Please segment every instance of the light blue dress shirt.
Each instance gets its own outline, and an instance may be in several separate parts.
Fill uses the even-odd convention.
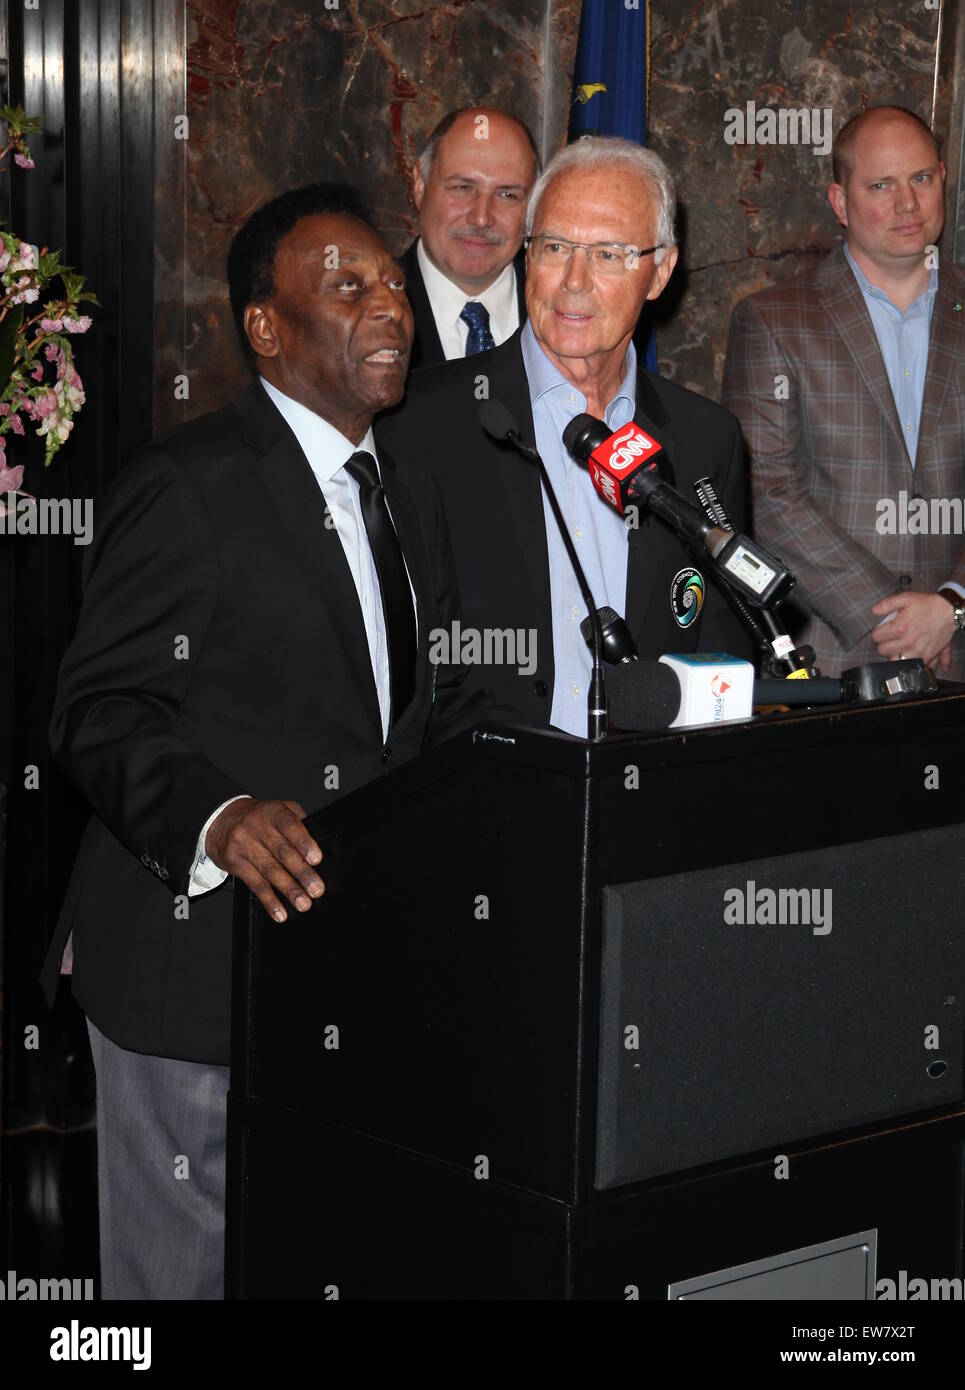
[[[856,262],[845,243],[844,253],[862,293],[872,321],[892,392],[910,460],[915,465],[929,344],[930,323],[938,284],[938,271],[934,267],[930,270],[928,288],[902,312],[892,303],[885,292],[872,284]]]
[[[596,494],[586,469],[575,463],[562,444],[562,433],[572,418],[586,411],[586,398],[545,356],[528,321],[521,334],[521,346],[532,405],[536,447],[543,459],[597,606],[610,606],[625,617],[628,552],[627,533],[623,518]],[[587,611],[544,491],[543,502],[548,551],[555,678],[550,722],[557,728],[584,739],[587,735],[587,692],[592,666],[590,652],[579,629]],[[636,356],[632,341],[627,350],[625,380],[605,411],[605,420],[614,432],[632,420],[635,408]]]

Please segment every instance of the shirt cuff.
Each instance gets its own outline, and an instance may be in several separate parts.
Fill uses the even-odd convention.
[[[204,849],[207,833],[213,822],[224,809],[233,802],[240,799],[251,799],[246,793],[229,799],[216,808],[204,823],[198,838],[195,859],[189,872],[188,889],[188,897],[197,896],[220,886],[228,876],[227,872],[215,864],[206,854]]]
[[[957,593],[961,599],[965,602],[965,588],[961,585],[953,581],[949,580],[938,586],[939,590],[947,588]]]

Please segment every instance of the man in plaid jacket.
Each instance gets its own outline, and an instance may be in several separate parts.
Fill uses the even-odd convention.
[[[744,298],[733,310],[721,401],[740,418],[750,459],[756,536],[782,557],[798,576],[796,595],[809,613],[798,639],[814,646],[823,675],[871,660],[922,656],[941,675],[965,680],[965,537],[965,276],[936,247],[944,225],[944,170],[932,132],[916,115],[901,108],[882,105],[864,112],[844,125],[835,144],[829,202],[846,232],[846,243],[798,278]]]

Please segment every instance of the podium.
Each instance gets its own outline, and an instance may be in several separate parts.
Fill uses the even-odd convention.
[[[274,924],[248,891],[236,885],[225,1290],[233,1298],[491,1299],[873,1298],[877,1279],[962,1277],[965,1134],[965,693],[844,708],[587,744],[549,731],[471,730],[307,818],[322,851],[326,892],[308,913]]]

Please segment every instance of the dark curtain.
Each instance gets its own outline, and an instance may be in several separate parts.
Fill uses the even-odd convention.
[[[27,432],[10,459],[27,464],[23,488],[37,496],[92,498],[95,532],[99,501],[126,457],[152,433],[153,367],[154,53],[155,15],[152,0],[45,0],[34,10],[19,0],[0,0],[0,43],[4,44],[3,101],[44,117],[44,134],[29,141],[37,169],[5,175],[0,188],[0,217],[25,240],[62,251],[62,260],[82,270],[100,301],[91,331],[74,343],[87,398],[68,443],[45,472],[42,443]],[[69,536],[0,536],[0,781],[9,787],[3,990],[3,1141],[0,1156],[3,1202],[4,1267],[28,1276],[90,1277],[96,1274],[96,1189],[93,1073],[83,1016],[63,982],[55,1011],[48,1011],[36,982],[88,810],[51,763],[46,732],[58,667],[76,620],[84,549]],[[27,790],[25,768],[38,768],[39,787]],[[39,1031],[36,1048],[25,1046],[34,1025]]]

